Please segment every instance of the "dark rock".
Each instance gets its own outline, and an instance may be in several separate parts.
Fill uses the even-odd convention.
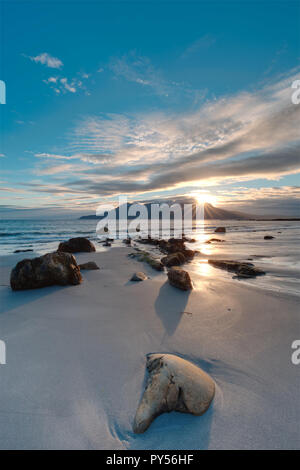
[[[33,252],[33,249],[17,249],[19,250],[15,250],[14,253],[30,252]]]
[[[189,290],[193,289],[192,283],[188,272],[176,266],[169,268],[168,275],[169,283],[173,286],[182,290]]]
[[[218,227],[215,229],[215,233],[226,233],[226,228],[224,227]]]
[[[98,270],[100,269],[96,263],[92,261],[88,262],[87,262],[79,265],[80,270]]]
[[[170,238],[168,241],[164,240],[159,240],[159,247],[162,252],[168,254],[180,252],[185,250],[185,245],[183,240],[182,239],[178,239]]]
[[[267,235],[265,236],[264,237],[265,240],[270,240],[276,238],[273,236]]]
[[[148,238],[141,238],[141,236],[138,240],[139,243],[143,244],[147,244],[154,245],[154,246],[159,245],[160,240],[151,238],[151,236],[146,237]]]
[[[111,243],[107,241],[106,240],[103,244],[104,247],[111,247]]]
[[[236,273],[239,277],[253,277],[266,274],[260,269],[256,267],[251,263],[242,262],[227,260],[208,260],[208,263],[217,268],[223,269],[232,272]]]
[[[161,259],[162,264],[167,267],[178,266],[185,263],[186,261],[186,259],[183,253],[179,252],[178,253],[170,254],[166,256]]]
[[[193,259],[194,256],[196,252],[197,251],[191,250],[186,249],[181,252],[185,257],[188,261],[189,260]]]
[[[123,243],[129,246],[131,245],[131,240],[132,242],[131,238],[127,237],[129,238],[123,240]]]
[[[211,238],[211,239],[206,241],[206,242],[204,243],[209,244],[213,242],[219,242],[217,243],[225,242],[225,240],[216,238]]]
[[[182,240],[185,242],[191,243],[195,243],[197,241],[196,239],[183,236]]]
[[[92,252],[96,251],[94,244],[89,240],[87,238],[81,237],[76,237],[78,238],[73,238],[68,240],[68,241],[60,243],[57,251],[62,252],[72,253],[83,252]]]
[[[76,285],[81,283],[82,277],[75,258],[72,254],[59,252],[55,252],[31,259],[25,259],[19,262],[12,270],[10,279],[11,289],[16,290],[31,289],[55,285]]]

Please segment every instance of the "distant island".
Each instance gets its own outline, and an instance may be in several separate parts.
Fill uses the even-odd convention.
[[[204,208],[204,218],[207,220],[243,220],[276,221],[296,221],[300,220],[300,218],[280,217],[268,216],[261,216],[235,211],[231,211],[224,209],[216,207],[209,203],[205,203]],[[170,204],[178,203],[183,207],[184,203],[185,204],[191,203],[193,205],[192,214],[193,221],[196,217],[196,202],[187,200],[183,200],[178,200],[158,201],[154,201],[159,204],[163,202]],[[87,215],[79,217],[80,220],[101,220],[104,216],[99,216],[95,214]],[[141,203],[136,203],[146,207],[148,214],[148,218],[150,218],[150,207],[153,202]],[[116,218],[119,219],[120,207],[116,207]],[[138,216],[128,216],[128,220],[133,220]],[[127,203],[127,211],[132,204]],[[173,213],[171,213],[170,218],[173,219]]]
[[[261,220],[261,218],[257,216],[251,215],[236,211],[229,211],[224,209],[218,208],[209,203],[205,203],[204,208],[204,218],[208,220],[254,220],[258,219]],[[156,204],[165,203],[172,204],[177,203],[182,206],[189,203],[193,205],[192,212],[192,219],[194,220],[196,217],[196,203],[194,202],[184,200],[176,201],[171,201],[155,201]],[[81,216],[80,219],[93,220],[101,220],[104,216],[99,216],[94,214],[92,215]],[[151,205],[154,201],[153,202],[141,203],[137,203],[147,208],[148,218],[150,218],[151,209]],[[120,207],[116,207],[116,217],[118,220],[120,211]],[[128,216],[128,220],[132,220],[138,216]],[[131,204],[127,203],[127,211]],[[173,214],[171,211],[170,218],[173,219]]]

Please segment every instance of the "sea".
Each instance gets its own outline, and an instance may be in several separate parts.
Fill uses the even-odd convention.
[[[267,274],[253,280],[244,280],[240,282],[255,283],[265,289],[300,296],[300,252],[299,248],[300,234],[300,221],[289,221],[285,220],[277,221],[239,220],[207,220],[191,233],[185,234],[196,239],[189,247],[200,252],[199,256],[195,257],[190,266],[190,270],[199,270],[205,275],[226,276],[232,279],[232,273],[225,272],[212,267],[206,263],[209,258],[218,259],[227,259],[251,262],[264,270]],[[59,219],[55,220],[39,219],[29,219],[5,220],[1,219],[0,224],[0,256],[13,254],[17,250],[34,250],[31,252],[23,253],[24,257],[38,256],[56,250],[60,242],[75,237],[86,237],[93,241],[97,251],[109,250],[122,245],[122,238],[114,241],[111,248],[104,248],[102,242],[105,236],[98,237],[96,231],[97,221],[86,219]],[[215,229],[219,226],[226,226],[226,234],[215,233]],[[225,241],[223,242],[205,243],[212,238],[217,238]],[[275,237],[271,240],[264,240],[266,234]]]

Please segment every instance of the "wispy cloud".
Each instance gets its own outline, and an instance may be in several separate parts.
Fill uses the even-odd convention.
[[[292,104],[290,86],[296,75],[295,71],[286,76],[251,93],[244,92],[207,102],[196,111],[182,114],[157,113],[144,115],[104,115],[87,117],[77,125],[71,137],[68,152],[55,153],[45,152],[36,153],[39,175],[48,175],[49,179],[44,192],[51,192],[58,182],[68,188],[68,192],[89,194],[96,197],[111,197],[125,192],[139,198],[142,194],[168,191],[180,188],[200,188],[204,186],[225,187],[230,184],[249,180],[277,180],[286,175],[291,175],[300,172],[300,144],[298,124],[300,116],[300,107]],[[53,159],[57,162],[61,159],[61,164],[53,164]]]
[[[229,206],[233,209],[246,211],[250,213],[275,215],[282,214],[286,216],[300,216],[300,187],[294,186],[284,186],[280,187],[273,187],[251,188],[242,187],[232,188],[218,192],[221,202],[224,207]]]
[[[216,41],[216,37],[210,34],[206,34],[195,41],[186,48],[183,52],[181,56],[182,60],[188,58],[193,55],[211,47]]]
[[[109,69],[114,73],[116,77],[121,77],[130,82],[132,82],[151,89],[157,94],[167,96],[170,91],[172,84],[163,78],[161,74],[151,63],[150,59],[146,57],[138,56],[134,51],[119,58],[113,58],[109,65]]]
[[[194,104],[199,103],[205,97],[207,90],[194,89],[188,82],[180,82],[166,78],[162,71],[153,65],[151,61],[148,57],[138,55],[134,50],[129,53],[120,57],[113,58],[108,65],[108,69],[113,73],[115,78],[122,79],[132,83],[164,99],[168,100],[173,99],[177,100],[183,98]]]
[[[50,54],[45,52],[35,56],[25,56],[36,63],[39,63],[45,65],[50,68],[60,69],[63,65],[63,62],[59,59],[50,55]]]
[[[95,153],[111,155],[110,162],[98,172],[92,169],[85,173],[85,186],[89,187],[86,178],[92,178],[90,186],[94,192],[97,186],[102,193],[113,192],[137,192],[159,190],[201,182],[227,182],[240,179],[269,178],[273,179],[300,171],[299,148],[298,122],[300,109],[290,102],[290,84],[295,76],[290,76],[252,93],[244,93],[207,103],[196,112],[184,114],[179,116],[160,114],[141,116],[118,116],[114,115],[88,118],[75,130],[73,146],[92,150]],[[106,171],[119,176],[121,181],[112,184],[110,188],[95,182]],[[73,183],[82,186],[82,182],[78,181]]]

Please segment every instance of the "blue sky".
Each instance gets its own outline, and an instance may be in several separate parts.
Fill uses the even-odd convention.
[[[1,79],[7,83],[7,104],[1,106],[0,190],[3,216],[22,216],[27,213],[52,215],[76,212],[91,213],[103,199],[115,200],[119,194],[126,194],[133,199],[146,199],[198,192],[222,205],[250,211],[295,214],[299,205],[299,106],[291,104],[291,83],[299,77],[300,44],[299,35],[300,1],[211,1],[89,2],[1,1]]]

